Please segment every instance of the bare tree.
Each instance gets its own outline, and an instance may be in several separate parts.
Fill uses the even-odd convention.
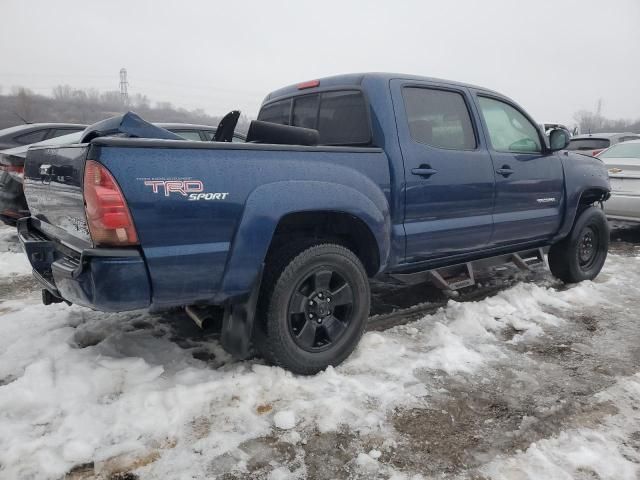
[[[211,116],[201,109],[191,111],[174,107],[170,102],[159,102],[154,105],[146,95],[139,93],[133,95],[129,105],[125,105],[119,91],[100,92],[95,89],[77,89],[67,85],[59,85],[51,90],[50,96],[40,95],[19,86],[11,87],[10,93],[4,95],[0,94],[0,129],[29,121],[34,122],[64,122],[89,124],[125,112],[131,108],[147,120],[155,122],[178,122],[204,124],[216,126],[222,116]],[[250,120],[244,114],[238,123],[237,131],[246,131]]]
[[[72,97],[73,89],[68,85],[60,85],[52,88],[52,94],[55,100],[68,100]]]
[[[16,114],[20,116],[24,121],[30,122],[32,115],[32,108],[31,93],[22,87],[17,94],[17,109]]]

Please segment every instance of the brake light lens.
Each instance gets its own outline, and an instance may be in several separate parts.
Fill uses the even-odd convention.
[[[599,150],[595,150],[592,152],[592,156],[596,157],[597,156],[605,149],[597,149]]]
[[[138,244],[138,237],[126,201],[118,185],[113,177],[105,167],[97,162],[88,159],[85,166],[84,179],[84,194],[86,214],[89,230],[94,244],[104,246],[126,246]]]
[[[318,87],[320,85],[320,81],[318,80],[310,80],[312,81],[308,81],[298,84],[297,86],[298,90],[302,90],[305,89]]]
[[[0,165],[0,171],[4,171],[8,173],[13,177],[20,179],[22,179],[24,175],[24,166],[5,165],[1,164]]]

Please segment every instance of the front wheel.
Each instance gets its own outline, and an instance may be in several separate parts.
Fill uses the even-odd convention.
[[[551,247],[548,257],[550,270],[552,274],[566,283],[576,283],[586,280],[592,280],[599,274],[605,262],[607,256],[609,243],[609,229],[605,214],[602,210],[592,206],[587,208],[580,213],[575,222],[571,232],[567,238]]]
[[[345,247],[336,244],[302,245],[295,243],[281,249],[267,266],[260,303],[262,315],[255,329],[254,340],[258,349],[268,361],[299,374],[314,374],[330,365],[338,365],[353,351],[363,334],[370,307],[370,293],[368,279],[364,267],[356,255]]]

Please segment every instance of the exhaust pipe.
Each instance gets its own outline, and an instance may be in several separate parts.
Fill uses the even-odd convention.
[[[209,329],[215,322],[216,320],[210,309],[206,307],[190,306],[186,306],[185,309],[186,314],[189,316],[200,329],[205,330]]]

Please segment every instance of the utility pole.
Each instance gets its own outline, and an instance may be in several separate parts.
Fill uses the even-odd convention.
[[[127,70],[123,67],[120,71],[120,91],[123,102],[127,106],[129,102],[128,93],[128,91]]]

